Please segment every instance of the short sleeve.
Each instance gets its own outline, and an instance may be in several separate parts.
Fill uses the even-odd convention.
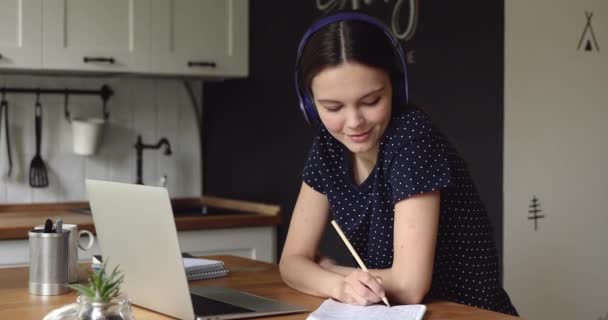
[[[321,140],[316,138],[311,148],[307,159],[304,165],[302,177],[304,182],[309,186],[315,190],[321,193],[325,194],[326,192],[325,179],[323,175],[324,166],[323,165],[323,154],[321,148]]]
[[[392,189],[392,196],[393,204],[414,195],[435,191],[446,187],[450,184],[451,178],[451,157],[447,143],[439,137],[428,135],[423,137],[419,137],[410,141],[401,148],[394,157],[392,163],[389,177]]]

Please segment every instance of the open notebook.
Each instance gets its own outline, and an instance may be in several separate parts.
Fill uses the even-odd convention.
[[[367,320],[371,319],[378,320],[422,320],[426,310],[426,305],[400,305],[389,307],[384,305],[358,306],[342,303],[329,299],[322,303],[320,307],[318,308],[308,316],[307,320]]]

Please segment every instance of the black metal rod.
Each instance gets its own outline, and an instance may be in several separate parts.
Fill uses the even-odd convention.
[[[100,90],[65,89],[53,89],[31,88],[0,87],[0,93],[3,97],[7,94],[35,94],[38,96],[41,94],[57,94],[64,95],[66,99],[64,110],[65,115],[68,120],[69,112],[67,104],[68,95],[93,95],[100,96],[102,100],[103,116],[106,121],[109,117],[109,113],[107,110],[107,102],[110,97],[114,95],[114,91],[107,85],[103,85]]]
[[[114,94],[113,90],[106,85],[105,85],[99,90],[92,90],[70,89],[53,89],[31,88],[0,87],[0,93],[9,94],[7,93],[18,94],[42,94],[81,95],[97,95],[103,98],[107,97],[106,99],[110,97]]]

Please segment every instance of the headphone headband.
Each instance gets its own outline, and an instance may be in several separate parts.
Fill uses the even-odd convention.
[[[378,28],[387,36],[398,55],[404,75],[403,84],[404,88],[398,89],[403,91],[402,95],[407,104],[409,96],[405,55],[398,41],[391,31],[387,28],[383,22],[376,18],[360,12],[342,12],[325,17],[312,24],[303,36],[299,44],[295,66],[295,87],[301,111],[302,111],[307,122],[310,123],[314,120],[319,120],[318,115],[315,109],[314,104],[301,90],[299,82],[299,64],[302,53],[312,35],[320,29],[332,23],[343,21],[361,21],[372,25]]]

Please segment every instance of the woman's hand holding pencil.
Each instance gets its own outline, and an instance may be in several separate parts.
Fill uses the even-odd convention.
[[[346,303],[362,305],[367,305],[379,302],[380,300],[390,307],[383,288],[382,287],[382,280],[369,273],[367,268],[337,223],[332,219],[331,223],[357,262],[361,270],[356,270],[354,271],[344,278],[344,282],[340,290],[339,296],[343,298],[339,299]]]

